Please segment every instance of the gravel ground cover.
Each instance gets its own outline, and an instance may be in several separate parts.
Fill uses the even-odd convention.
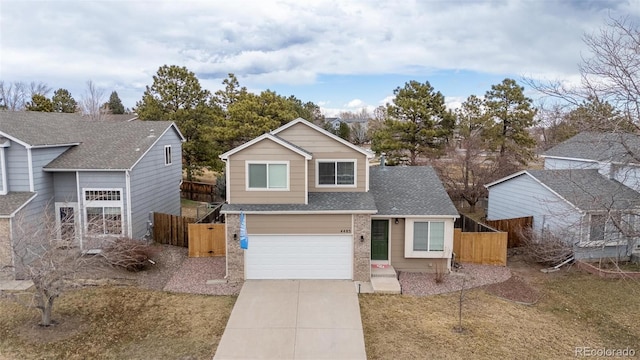
[[[440,283],[436,282],[436,274],[400,272],[399,280],[403,294],[421,296],[432,295],[459,291],[464,284],[465,289],[473,288],[491,284],[500,283],[508,280],[511,276],[510,268],[506,267],[465,263],[462,268],[444,276],[444,280]]]
[[[205,258],[186,258],[178,269],[176,269],[164,288],[164,291],[188,293],[214,295],[237,295],[242,287],[242,283],[227,283],[224,279],[226,272],[226,264],[225,257],[209,257]],[[206,283],[210,280],[220,280],[220,283],[210,284]]]

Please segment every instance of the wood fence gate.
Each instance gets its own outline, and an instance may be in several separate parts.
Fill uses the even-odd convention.
[[[189,253],[189,257],[200,257],[223,256],[226,254],[225,233],[225,224],[213,223],[206,223],[204,224],[189,224],[188,229],[189,245],[188,243]]]
[[[508,232],[463,232],[459,229],[454,229],[454,252],[456,255],[456,261],[461,262],[468,262],[480,264],[507,266],[507,250]]]

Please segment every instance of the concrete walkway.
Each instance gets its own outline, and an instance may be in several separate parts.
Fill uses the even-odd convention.
[[[365,349],[359,304],[354,283],[350,281],[310,280],[254,280],[245,282],[233,309],[230,318],[215,355],[214,359],[366,359]]]

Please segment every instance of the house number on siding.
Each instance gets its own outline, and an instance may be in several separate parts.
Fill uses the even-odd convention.
[[[351,229],[343,229],[339,231],[342,233],[351,233]]]

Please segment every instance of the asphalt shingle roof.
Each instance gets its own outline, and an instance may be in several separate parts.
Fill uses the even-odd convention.
[[[433,168],[429,166],[401,167],[396,166],[370,167],[370,190],[374,197],[378,211],[378,215],[400,216],[405,215],[435,215],[458,216],[458,212],[452,202]]]
[[[625,133],[607,133],[583,132],[565,141],[546,151],[543,155],[548,156],[583,159],[610,162],[627,163],[640,163],[640,136],[635,134]]]
[[[310,212],[339,211],[350,212],[354,211],[376,213],[376,205],[372,195],[367,192],[323,192],[313,193],[309,193],[308,204],[225,204],[222,208],[222,212],[236,212],[240,211],[251,212],[255,211],[266,212],[283,212],[306,211]]]
[[[134,121],[130,122],[92,121],[75,114],[0,111],[0,133],[4,133],[35,147],[42,146],[73,144],[77,144],[47,165],[44,169],[67,169],[80,170],[103,169],[130,169],[135,163],[173,123],[165,121]]]
[[[9,216],[23,205],[30,199],[35,195],[35,193],[29,192],[10,192],[5,195],[0,195],[0,217]]]
[[[572,170],[526,170],[529,174],[544,184],[581,210],[621,210],[640,207],[640,194],[632,189],[614,180],[609,179],[602,175],[596,169],[574,169]]]

